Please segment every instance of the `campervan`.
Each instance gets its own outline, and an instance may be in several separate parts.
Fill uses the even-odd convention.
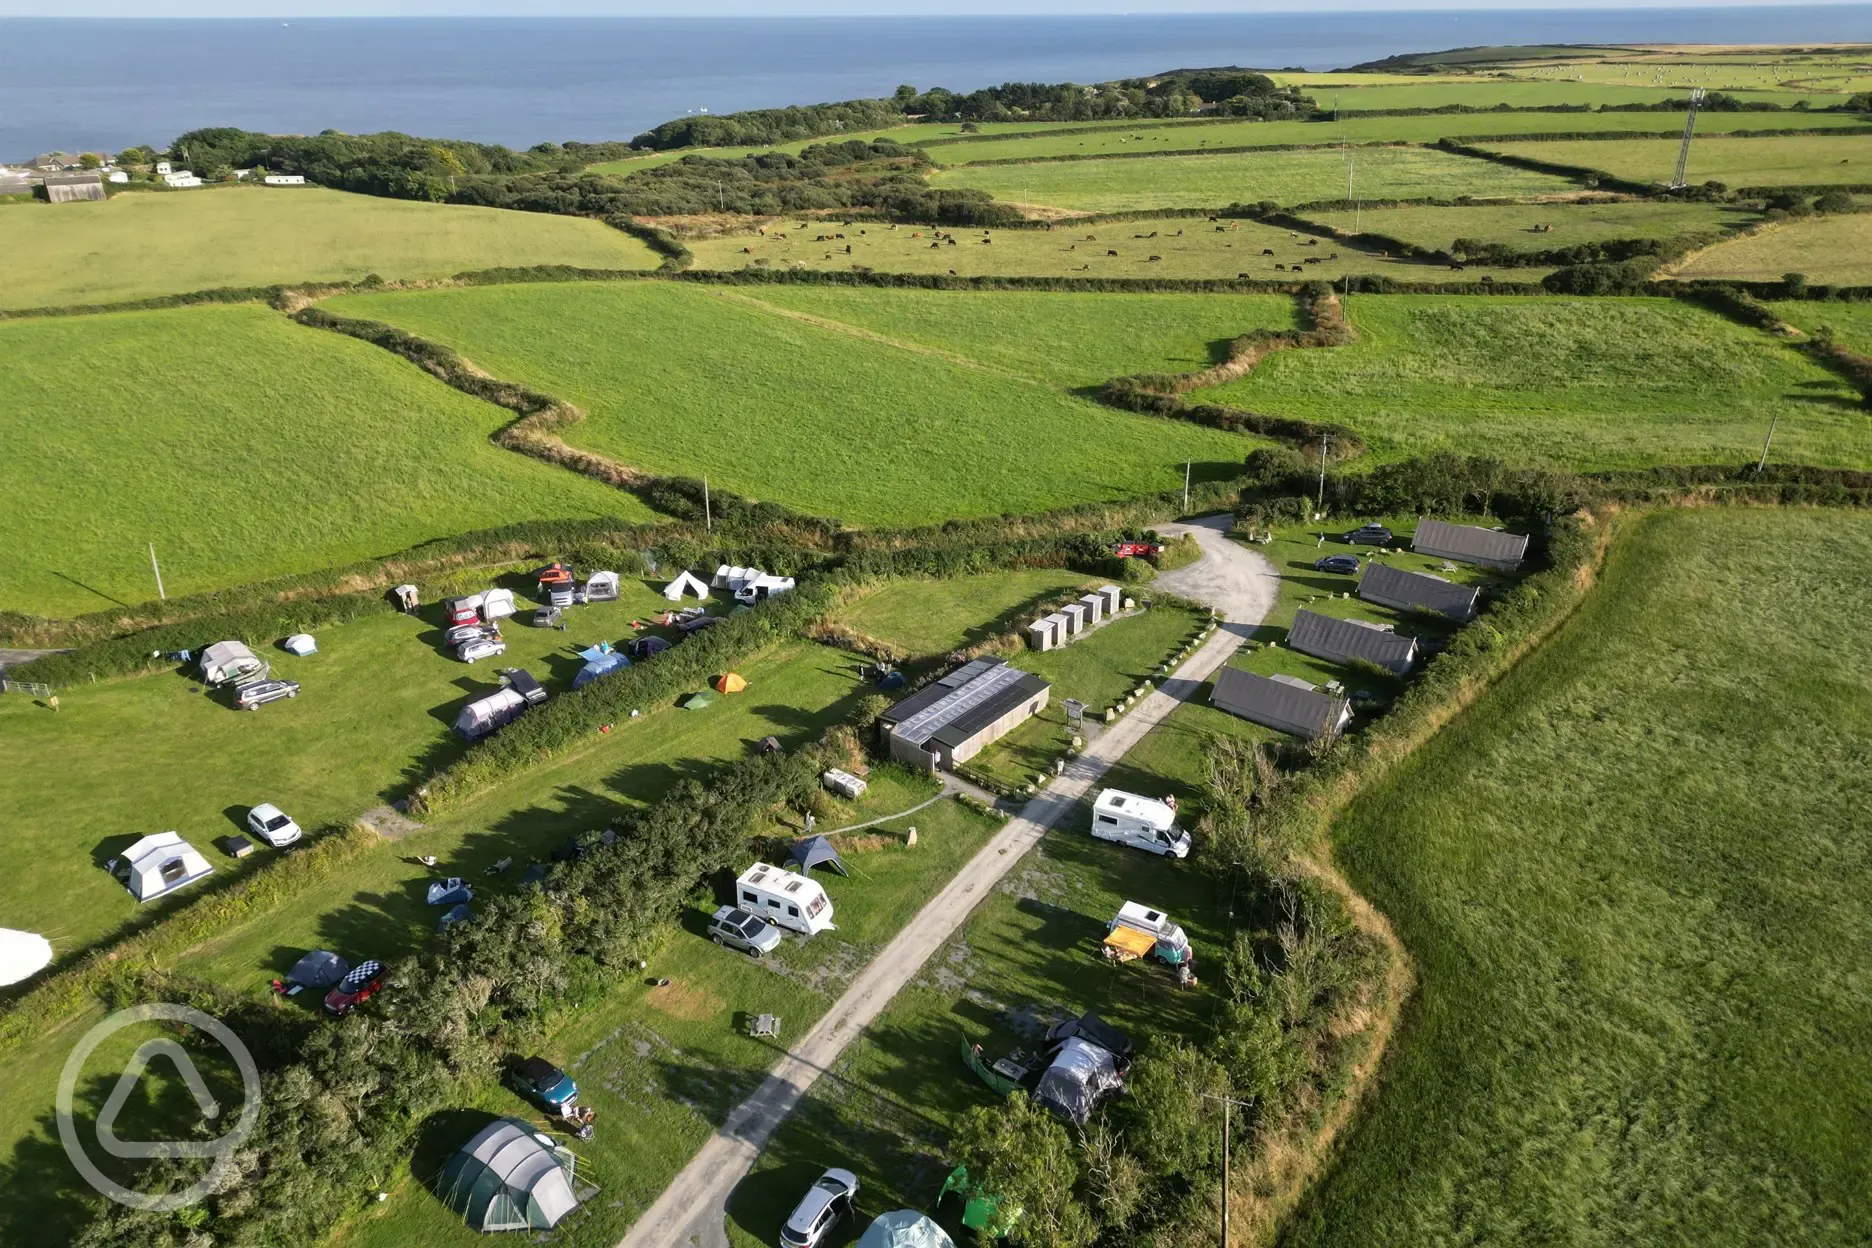
[[[1116,916],[1108,925],[1107,946],[1114,945],[1114,937],[1122,937],[1129,933],[1137,933],[1150,938],[1151,942],[1148,953],[1171,967],[1193,961],[1193,953],[1185,931],[1162,911],[1136,902],[1125,902]]]
[[[1189,832],[1175,828],[1175,809],[1166,802],[1114,789],[1106,789],[1100,792],[1094,804],[1091,831],[1094,837],[1181,859],[1187,857],[1191,844]]]
[[[820,884],[811,879],[766,863],[756,863],[738,878],[736,904],[752,913],[780,926],[809,936],[834,928],[832,904]]]

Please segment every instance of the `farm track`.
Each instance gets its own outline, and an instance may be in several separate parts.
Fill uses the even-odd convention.
[[[958,366],[1031,385],[1043,385],[1033,377],[990,365],[961,354],[892,337],[845,322],[778,306],[738,291],[722,290],[717,292],[718,297],[774,315],[859,339],[933,358]]]

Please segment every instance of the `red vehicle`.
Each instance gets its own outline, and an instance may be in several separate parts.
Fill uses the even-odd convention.
[[[335,1015],[343,1016],[375,994],[383,985],[386,973],[382,962],[372,960],[364,962],[354,968],[329,992],[324,1001],[324,1008]]]
[[[456,626],[480,623],[480,602],[478,596],[447,599],[443,605],[446,626]]]
[[[1116,544],[1112,553],[1119,558],[1124,558],[1162,554],[1166,548],[1160,543],[1141,541],[1124,541]]]

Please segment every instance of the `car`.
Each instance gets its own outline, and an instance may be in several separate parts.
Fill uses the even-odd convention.
[[[541,606],[536,609],[531,619],[531,623],[534,627],[549,628],[558,628],[562,625],[563,612],[560,608],[549,606]]]
[[[576,1084],[570,1076],[545,1059],[538,1057],[530,1057],[512,1067],[509,1073],[509,1082],[518,1093],[544,1110],[555,1113],[576,1100],[578,1092]]]
[[[497,636],[484,636],[467,640],[456,647],[457,658],[466,663],[472,663],[483,658],[498,656],[505,652],[506,644]]]
[[[1356,575],[1361,567],[1358,557],[1347,555],[1333,555],[1321,558],[1313,565],[1316,571],[1339,574]]]
[[[450,628],[444,634],[445,644],[455,648],[474,639],[493,637],[498,638],[498,630],[479,623],[457,625]]]
[[[247,825],[252,832],[275,848],[282,848],[299,840],[303,834],[299,825],[277,807],[269,803],[262,803],[251,808],[247,817]]]
[[[739,950],[757,958],[772,952],[781,943],[782,935],[778,927],[744,909],[733,906],[722,906],[714,912],[709,925],[709,935],[715,943]]]
[[[787,1220],[780,1233],[779,1242],[782,1248],[816,1248],[827,1241],[831,1231],[841,1218],[852,1212],[854,1199],[859,1186],[857,1177],[848,1170],[829,1168],[812,1185]]]
[[[324,1001],[324,1008],[334,1015],[343,1016],[362,1004],[382,988],[387,971],[381,962],[372,960],[363,962],[351,970],[327,995]]]
[[[240,709],[257,710],[259,706],[278,700],[296,697],[301,687],[297,681],[278,679],[262,679],[237,686],[235,692],[235,704]]]
[[[1345,541],[1352,544],[1385,545],[1392,541],[1394,536],[1391,530],[1382,525],[1374,523],[1368,523],[1345,534]]]

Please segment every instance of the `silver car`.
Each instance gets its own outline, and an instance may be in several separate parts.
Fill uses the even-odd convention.
[[[832,1229],[841,1218],[852,1212],[855,1195],[859,1185],[857,1177],[850,1171],[834,1168],[827,1170],[809,1189],[788,1219],[779,1236],[780,1248],[815,1248],[826,1241]]]
[[[298,682],[279,679],[264,679],[237,685],[235,692],[235,705],[241,709],[257,710],[260,706],[273,701],[296,697],[301,687]]]
[[[466,663],[472,663],[480,659],[500,655],[505,652],[506,646],[503,640],[496,636],[483,636],[470,639],[460,644],[456,650],[457,658]]]
[[[746,910],[733,906],[721,906],[712,916],[709,926],[709,934],[715,943],[736,949],[755,957],[761,957],[772,952],[782,942],[782,934],[777,926]]]

